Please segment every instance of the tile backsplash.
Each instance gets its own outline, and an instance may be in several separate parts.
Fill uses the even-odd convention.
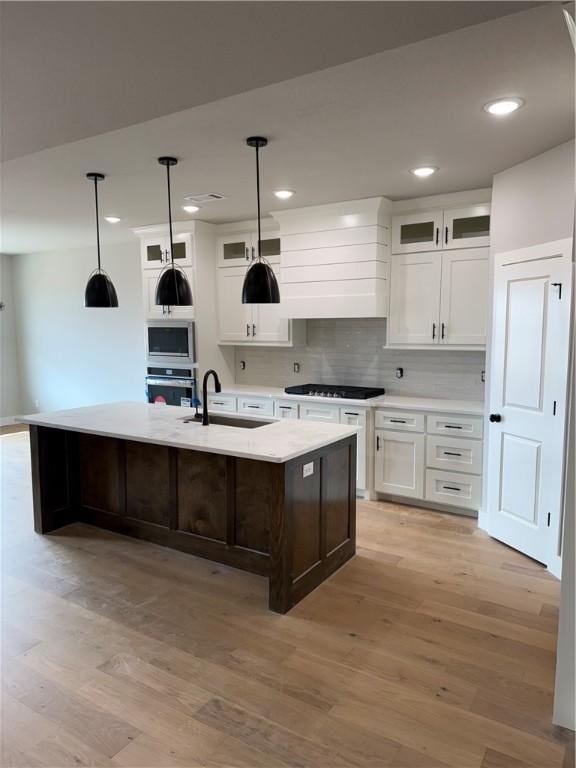
[[[485,352],[454,351],[447,349],[419,350],[397,350],[383,349],[385,338],[385,319],[329,319],[331,320],[308,320],[307,346],[294,348],[236,347],[235,371],[237,383],[284,387],[289,384],[306,383],[343,384],[365,386],[382,386],[390,394],[477,400],[484,400],[484,386],[480,378],[485,365]],[[398,367],[404,368],[404,378],[396,378],[395,372]],[[300,365],[300,373],[294,373],[294,362]],[[245,361],[246,369],[242,370],[241,361]]]

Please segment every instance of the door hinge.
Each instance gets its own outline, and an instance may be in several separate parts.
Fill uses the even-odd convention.
[[[551,513],[549,512],[547,516],[547,527],[550,527],[551,521]]]
[[[557,411],[557,402],[555,399],[553,402],[553,415],[556,415]]]
[[[560,282],[552,282],[551,285],[558,288],[558,299],[561,300],[562,296],[562,283]]]

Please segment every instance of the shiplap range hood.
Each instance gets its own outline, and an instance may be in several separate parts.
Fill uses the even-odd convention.
[[[389,289],[391,213],[391,202],[383,196],[271,213],[280,224],[281,250],[281,291],[283,312],[289,318],[339,318],[386,317],[388,312]]]

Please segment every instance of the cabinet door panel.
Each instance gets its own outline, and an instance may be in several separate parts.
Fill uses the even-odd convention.
[[[360,489],[367,489],[366,466],[366,454],[367,412],[363,409],[357,409],[351,406],[340,407],[340,423],[358,426],[360,430],[357,435],[357,462],[356,466],[357,472],[356,483],[356,487]]]
[[[391,269],[390,307],[388,323],[388,344],[434,344],[438,342],[439,328],[441,257],[439,253],[392,256]]]
[[[220,237],[218,241],[218,266],[233,267],[248,264],[251,258],[251,235],[246,233],[244,234],[237,234]]]
[[[392,225],[392,252],[400,254],[404,253],[428,251],[441,247],[441,234],[443,218],[443,211],[427,211],[429,212],[417,213],[394,217]]]
[[[463,207],[444,211],[444,227],[441,247],[448,248],[458,248],[488,246],[490,242],[490,204],[485,204]]]
[[[277,304],[264,304],[254,305],[253,320],[253,331],[254,341],[259,342],[289,342],[290,338],[290,321],[284,317],[281,317],[281,303]],[[273,271],[280,284],[280,271],[278,267],[274,267]]]
[[[252,328],[252,310],[251,305],[242,304],[242,289],[246,268],[232,268],[226,269],[218,268],[218,306],[219,328],[219,339],[224,342],[228,341],[247,342],[251,340]]]
[[[485,345],[488,307],[489,248],[480,248],[456,251],[446,251],[442,255],[441,306],[440,313],[441,319],[440,340],[441,344],[466,345]]]
[[[375,475],[375,489],[380,492],[422,499],[424,494],[425,442],[425,436],[385,430],[376,430]]]

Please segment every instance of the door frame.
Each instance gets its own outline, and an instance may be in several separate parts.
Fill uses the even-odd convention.
[[[568,284],[562,288],[571,307],[569,344],[571,349],[573,343],[574,321],[573,289],[575,278],[575,266],[573,260],[573,238],[570,237],[499,253],[493,255],[489,281],[489,290],[492,301],[487,334],[486,367],[486,393],[484,421],[484,443],[482,504],[478,516],[478,527],[490,534],[490,518],[487,506],[488,495],[489,461],[491,447],[489,413],[489,397],[491,386],[492,349],[494,332],[493,321],[493,302],[496,270],[503,265],[553,258],[559,258],[563,264],[569,265],[570,270]],[[564,480],[562,484],[560,513],[549,529],[547,569],[554,575],[560,579],[562,559],[560,550],[561,546],[564,518],[565,472],[563,472]],[[565,412],[563,456],[566,460],[568,401],[563,412]],[[566,391],[567,402],[570,390],[570,357],[568,363]]]

